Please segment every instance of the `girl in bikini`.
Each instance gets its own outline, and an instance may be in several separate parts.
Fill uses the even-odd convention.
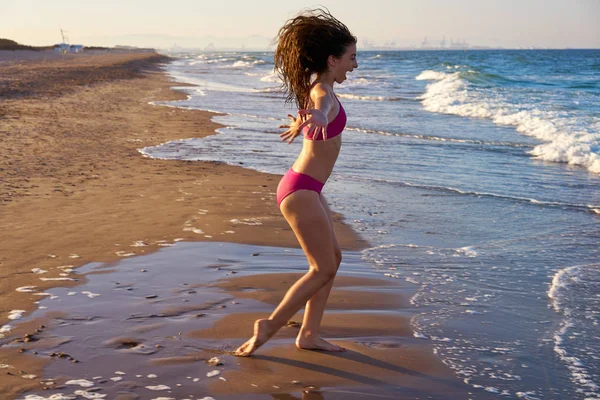
[[[342,258],[340,248],[334,232],[331,212],[321,191],[333,169],[341,147],[341,134],[346,124],[346,113],[333,91],[334,82],[340,84],[346,79],[347,73],[358,67],[356,59],[356,39],[344,24],[333,17],[328,11],[317,9],[305,12],[290,20],[280,29],[275,54],[275,67],[283,81],[282,86],[287,95],[286,102],[295,102],[299,109],[297,117],[289,116],[291,123],[281,128],[289,128],[279,136],[290,144],[301,132],[304,136],[302,150],[291,168],[284,176],[278,186],[277,199],[281,212],[293,230],[308,260],[310,270],[291,286],[281,302],[268,318],[257,320],[254,325],[254,335],[234,352],[238,356],[249,356],[276,333],[292,316],[305,306],[302,326],[296,341],[296,346],[301,349],[332,351],[345,351],[345,349],[321,338],[319,334],[321,321],[332,285]]]

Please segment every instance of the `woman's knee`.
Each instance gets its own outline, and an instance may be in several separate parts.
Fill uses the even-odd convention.
[[[314,277],[324,284],[335,278],[337,272],[337,268],[315,268],[311,267],[310,270]]]

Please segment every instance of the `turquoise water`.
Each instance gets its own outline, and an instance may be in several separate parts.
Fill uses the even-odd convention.
[[[359,52],[359,66],[344,84],[334,87],[349,116],[341,154],[323,194],[374,247],[363,251],[362,258],[388,279],[402,279],[414,284],[418,293],[411,299],[417,314],[412,323],[416,336],[430,342],[441,359],[478,393],[497,393],[499,398],[564,398],[575,399],[600,398],[600,183],[600,50],[546,51],[473,51]],[[301,144],[286,145],[279,141],[278,128],[292,108],[284,105],[277,76],[273,73],[272,53],[228,53],[177,54],[167,70],[177,80],[198,84],[186,90],[190,99],[164,105],[217,111],[227,114],[213,119],[227,126],[210,138],[183,140],[140,150],[151,157],[197,160],[216,160],[283,175],[298,154]]]

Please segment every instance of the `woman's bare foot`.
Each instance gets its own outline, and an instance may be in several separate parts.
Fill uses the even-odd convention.
[[[329,342],[319,337],[303,335],[299,335],[296,340],[296,345],[299,349],[310,350],[314,350],[334,352],[343,352],[347,350],[345,348]]]
[[[254,352],[275,334],[277,330],[273,325],[272,321],[267,319],[260,319],[255,321],[254,328],[254,333],[253,337],[248,340],[233,353],[235,356],[244,357],[248,357]]]

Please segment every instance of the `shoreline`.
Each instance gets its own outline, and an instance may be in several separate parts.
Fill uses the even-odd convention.
[[[24,74],[8,83],[0,81],[0,131],[8,138],[0,144],[0,220],[7,237],[0,246],[0,326],[13,326],[0,337],[0,395],[11,399],[26,391],[40,392],[47,384],[41,377],[54,376],[59,384],[71,377],[99,372],[95,357],[109,356],[102,365],[132,365],[142,368],[157,367],[171,385],[191,361],[201,371],[212,351],[191,352],[186,346],[178,348],[171,339],[181,336],[184,343],[242,342],[250,333],[252,320],[277,303],[293,279],[305,268],[305,261],[294,236],[275,204],[275,192],[280,176],[215,162],[167,161],[143,157],[137,149],[173,140],[212,135],[220,125],[210,121],[214,113],[150,104],[187,98],[186,93],[172,89],[187,84],[171,81],[157,66],[168,58],[154,54],[113,54],[24,63],[16,67],[0,63],[0,69]],[[247,398],[284,392],[321,397],[321,386],[329,399],[363,394],[408,397],[448,394],[455,399],[470,391],[433,353],[429,345],[412,336],[407,288],[391,280],[371,279],[368,269],[342,272],[334,287],[324,322],[324,333],[351,350],[343,356],[296,350],[292,343],[296,327],[287,327],[253,357],[240,360],[221,351],[229,369],[222,371],[226,380],[205,381],[201,389],[225,398]],[[336,213],[335,230],[343,250],[359,250],[369,245]],[[103,383],[106,391],[129,391],[132,397],[144,389],[129,370],[127,380],[110,387]],[[157,349],[145,354],[147,365],[126,347],[136,340]],[[85,336],[86,323],[109,337],[96,344]],[[127,325],[130,315],[148,311],[137,326]],[[6,319],[13,310],[23,310],[24,322]],[[344,263],[358,265],[359,253],[351,251]],[[66,360],[53,359],[49,351],[67,351]],[[87,315],[75,307],[89,303],[93,314]],[[270,246],[273,250],[249,248],[239,245]],[[180,304],[191,296],[197,296],[189,306]],[[70,387],[50,385],[53,393]],[[271,256],[280,261],[274,268],[268,261]],[[46,72],[65,68],[48,78]],[[293,384],[292,375],[306,384]],[[105,304],[93,303],[98,294]],[[216,250],[229,243],[227,252]],[[258,384],[243,385],[253,378]],[[147,357],[160,350],[160,357]],[[192,248],[186,259],[180,255]]]
[[[5,236],[0,247],[0,326],[15,325],[19,321],[7,319],[11,310],[31,311],[39,297],[15,289],[32,286],[37,293],[58,285],[67,287],[79,284],[72,281],[39,280],[54,275],[53,279],[69,278],[58,267],[76,268],[91,262],[112,263],[129,254],[147,254],[176,239],[191,241],[223,241],[287,247],[298,247],[295,238],[277,209],[274,197],[279,177],[219,163],[163,161],[145,158],[136,149],[187,137],[204,137],[213,133],[220,125],[213,123],[209,112],[152,106],[148,102],[184,99],[186,94],[170,89],[174,85],[156,65],[169,59],[156,54],[123,54],[93,55],[63,59],[0,64],[4,78],[0,82],[0,133],[5,138],[0,145],[0,219]],[[25,360],[17,349],[4,346],[0,352],[0,364],[19,364],[14,360],[23,360],[20,369],[36,375],[41,372],[41,360]],[[336,231],[344,248],[358,248],[361,238],[337,215]],[[0,385],[0,394],[14,393],[39,385],[8,374]],[[5,344],[19,335],[21,328],[4,333],[0,343]],[[261,235],[256,235],[257,226],[247,224],[255,221],[262,223]],[[41,276],[31,271],[36,268],[48,272]],[[147,246],[131,247],[142,241]]]

